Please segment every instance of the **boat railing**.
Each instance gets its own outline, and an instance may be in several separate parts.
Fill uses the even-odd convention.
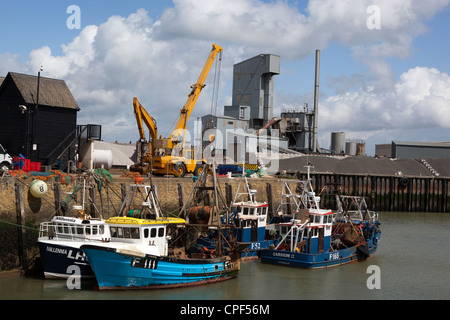
[[[105,232],[104,231],[105,226],[101,225],[79,225],[65,224],[50,222],[41,222],[39,232],[39,237],[47,237],[50,239],[60,240],[87,241],[91,241],[95,240],[104,241]]]
[[[289,236],[290,236],[290,251],[294,251],[296,246],[298,242],[303,240],[303,231],[308,223],[309,223],[309,219],[308,219],[302,224],[296,224],[295,221],[288,231],[281,240],[280,240],[275,249],[276,251],[280,246],[280,245],[286,241]]]
[[[280,204],[277,209],[277,212],[285,212],[287,206],[290,206],[292,211],[299,211],[303,209],[320,209],[320,197],[316,195],[312,187],[310,178],[307,180],[282,180],[282,184],[281,197]],[[297,184],[294,191],[289,184]]]
[[[363,221],[376,222],[378,219],[378,213],[374,211],[370,211],[367,206],[365,199],[365,197],[357,196],[344,196],[336,196],[338,207],[336,218],[337,221]]]

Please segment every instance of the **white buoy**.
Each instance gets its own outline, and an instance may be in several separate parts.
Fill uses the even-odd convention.
[[[46,194],[48,190],[47,184],[44,181],[40,180],[37,179],[32,182],[30,186],[30,191],[33,196],[37,198],[40,198]]]

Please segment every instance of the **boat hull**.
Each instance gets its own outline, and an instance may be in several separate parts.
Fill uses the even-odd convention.
[[[258,251],[268,249],[270,246],[275,245],[276,241],[274,240],[265,240],[259,241],[249,242],[247,246],[243,247],[241,255],[241,261],[255,260],[259,259],[258,255]],[[217,241],[214,239],[202,238],[197,239],[197,245],[205,247],[210,250],[217,248]],[[228,249],[228,247],[224,246],[224,249]],[[242,243],[240,244],[244,245],[247,243]]]
[[[182,259],[171,257],[160,257],[152,255],[139,256],[122,254],[117,252],[114,248],[110,248],[91,245],[86,245],[81,247],[85,253],[95,273],[98,285],[100,290],[135,289],[147,289],[170,288],[199,285],[204,284],[231,279],[237,277],[239,266],[239,262],[230,262],[228,257],[209,259]]]
[[[72,242],[67,244],[60,241],[57,243],[50,240],[47,241],[39,240],[39,249],[44,271],[44,275],[46,279],[66,279],[70,277],[77,277],[89,279],[95,277],[93,270],[88,262],[84,253],[80,248],[81,243],[78,245]]]
[[[266,263],[290,266],[294,267],[310,269],[316,269],[325,268],[343,265],[367,259],[375,253],[377,245],[369,241],[366,246],[361,246],[359,245],[339,250],[323,252],[324,253],[310,254],[280,250],[260,250],[259,255],[262,263]]]

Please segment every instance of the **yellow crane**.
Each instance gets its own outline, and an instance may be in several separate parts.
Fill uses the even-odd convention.
[[[143,174],[150,172],[157,174],[171,174],[182,177],[187,173],[192,173],[199,175],[203,167],[203,161],[194,159],[194,150],[190,145],[187,149],[185,145],[187,123],[194,107],[201,92],[205,85],[204,83],[217,55],[222,52],[223,48],[214,43],[212,49],[197,82],[192,86],[186,103],[180,111],[180,115],[177,123],[173,131],[168,138],[164,138],[158,137],[156,122],[139,102],[136,96],[133,100],[133,105],[140,136],[139,147],[137,151],[138,158],[136,163],[130,170],[137,171]],[[146,142],[143,126],[143,121],[149,129],[151,138],[151,142]]]

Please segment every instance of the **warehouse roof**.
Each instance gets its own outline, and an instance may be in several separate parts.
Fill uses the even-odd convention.
[[[450,142],[418,142],[398,141],[394,141],[392,142],[396,145],[399,145],[416,147],[437,147],[450,148]]]
[[[314,168],[310,169],[312,173],[347,174],[372,175],[389,176],[416,176],[431,177],[435,176],[435,172],[441,177],[450,177],[450,159],[442,158],[425,158],[427,167],[421,159],[403,159],[377,158],[365,156],[347,156],[343,157],[320,155],[302,155],[300,156],[292,157],[279,160],[279,171],[294,172],[306,172],[306,166],[309,162]]]

